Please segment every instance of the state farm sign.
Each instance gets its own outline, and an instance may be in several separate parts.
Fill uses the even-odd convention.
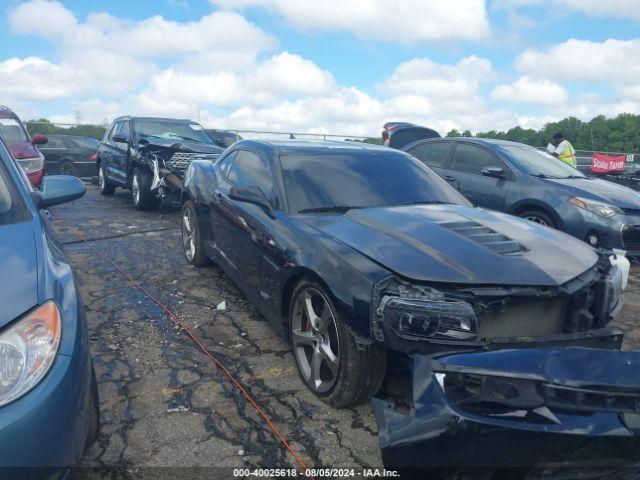
[[[606,173],[614,171],[624,171],[625,167],[625,155],[616,156],[594,153],[592,158],[592,162],[591,169],[594,173]]]

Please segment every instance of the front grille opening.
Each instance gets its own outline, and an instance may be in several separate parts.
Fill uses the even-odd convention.
[[[448,372],[443,374],[443,389],[450,404],[463,411],[479,415],[512,417],[517,420],[527,419],[542,422],[553,421],[553,416],[545,415],[543,407],[555,412],[570,412],[584,415],[599,412],[607,412],[633,414],[640,414],[640,391],[624,392],[591,388],[568,387],[536,380],[532,380],[510,377],[457,372]]]
[[[536,337],[561,333],[565,321],[569,299],[565,297],[558,297],[554,298],[536,298],[525,300],[508,302],[502,309],[486,311],[480,316],[478,330],[478,338],[482,340],[521,337]]]

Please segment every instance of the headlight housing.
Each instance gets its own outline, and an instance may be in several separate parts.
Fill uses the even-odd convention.
[[[38,156],[39,157],[21,158],[16,159],[22,168],[26,173],[30,173],[38,171],[43,169],[44,163],[44,157]]]
[[[477,319],[472,305],[466,302],[456,302],[425,300],[395,297],[384,297],[380,308],[384,327],[392,329],[397,335],[406,338],[420,339],[461,340],[475,340],[477,333]]]
[[[614,215],[622,213],[622,212],[618,207],[608,204],[592,200],[585,199],[580,197],[572,197],[569,201],[580,208],[604,217],[609,218],[614,216]]]
[[[0,406],[10,403],[25,394],[41,381],[52,365],[59,347],[61,332],[61,317],[57,305],[52,301],[48,301],[12,324],[0,333]]]

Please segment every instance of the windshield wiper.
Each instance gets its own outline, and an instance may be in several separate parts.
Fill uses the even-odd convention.
[[[540,173],[536,174],[530,174],[533,176],[537,178],[552,179],[559,179],[560,177],[548,175]]]
[[[591,177],[580,175],[582,176],[574,175],[570,175],[562,178],[571,179],[587,179],[591,178]]]
[[[443,201],[427,200],[417,200],[419,201],[415,201],[398,204],[397,206],[422,205],[437,204],[452,204],[452,202]]]
[[[317,213],[332,212],[345,213],[352,209],[356,209],[365,208],[367,207],[361,206],[337,205],[335,206],[330,206],[309,208],[303,209],[298,211],[298,213]]]

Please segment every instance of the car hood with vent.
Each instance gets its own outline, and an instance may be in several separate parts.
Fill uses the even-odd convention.
[[[402,277],[419,281],[501,285],[552,286],[560,285],[576,277],[595,265],[598,259],[596,252],[583,242],[560,232],[509,215],[456,205],[420,205],[411,206],[353,209],[344,214],[308,214],[300,217],[307,223],[326,234],[358,251]]]

